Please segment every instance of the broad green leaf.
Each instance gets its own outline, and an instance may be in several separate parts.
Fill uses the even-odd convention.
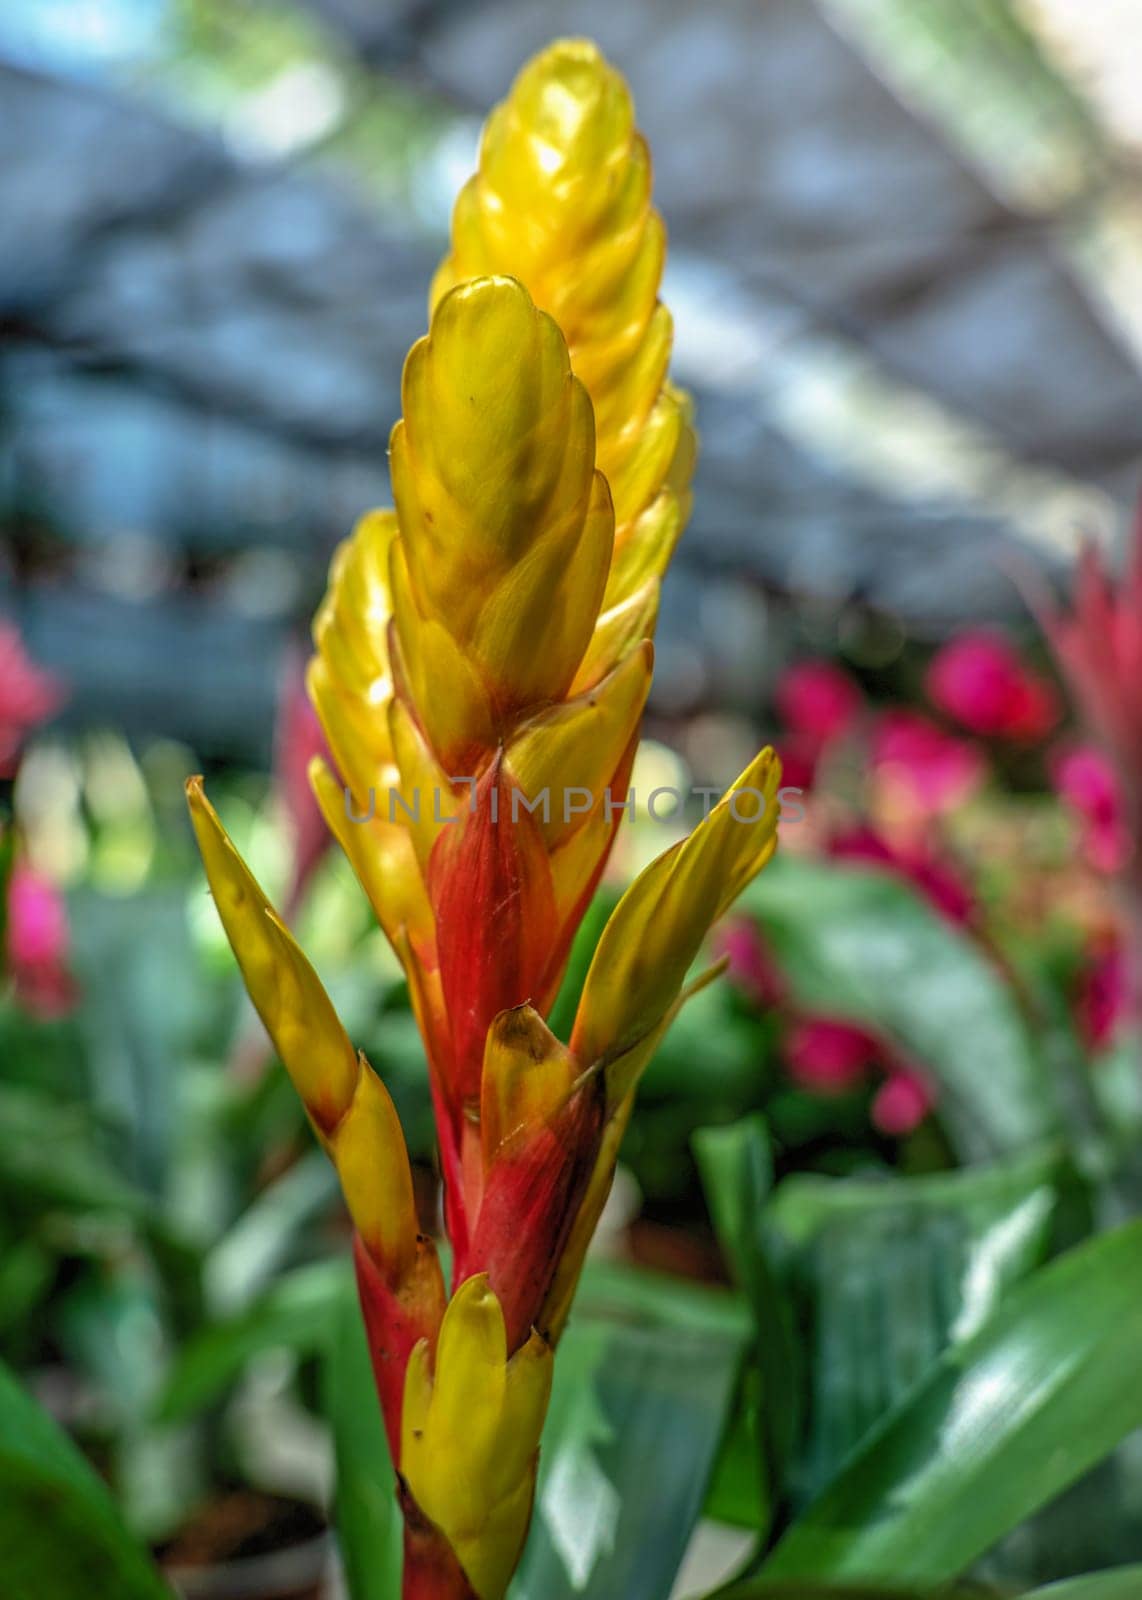
[[[1048,1583],[1073,1574],[1092,1573],[1142,1561],[1142,1529],[1138,1513],[1142,1491],[1142,1431],[1124,1439],[1115,1451],[993,1547],[973,1569],[974,1576],[1003,1590]]]
[[[372,1373],[364,1326],[352,1278],[345,1276],[338,1296],[334,1339],[321,1368],[324,1411],[332,1429],[336,1463],[335,1522],[351,1600],[391,1600],[400,1593],[402,1563],[403,1523],[396,1495],[396,1483]]]
[[[773,1467],[787,1461],[796,1435],[800,1377],[785,1294],[793,1293],[809,1351],[809,1434],[794,1476],[795,1497],[802,1502],[820,1489],[872,1425],[901,1398],[954,1337],[965,1337],[994,1310],[1004,1289],[1041,1262],[1048,1242],[1060,1158],[1051,1149],[948,1175],[860,1180],[793,1176],[766,1205],[771,1163],[763,1120],[753,1116],[728,1128],[701,1130],[695,1142],[715,1229],[754,1308],[770,1404],[762,1408],[770,1483],[780,1483]],[[729,1521],[741,1517],[740,1498],[729,1496],[728,1462],[714,1480],[722,1496],[710,1509]],[[740,1407],[729,1445],[741,1455],[750,1412]]]
[[[0,1365],[0,1570],[4,1600],[153,1600],[170,1600],[170,1591],[125,1526],[108,1491],[70,1441],[20,1387],[11,1373]]]
[[[1087,1574],[1037,1589],[1025,1600],[1137,1600],[1142,1593],[1142,1565],[1133,1565],[1105,1571]]]
[[[557,1353],[552,1403],[544,1433],[535,1513],[521,1568],[509,1593],[517,1600],[661,1600],[668,1594],[699,1512],[749,1332],[749,1317],[732,1296],[626,1269],[592,1268],[585,1276],[568,1330]]]
[[[332,1336],[342,1295],[353,1277],[347,1262],[338,1260],[300,1268],[282,1278],[240,1315],[204,1327],[186,1344],[166,1382],[157,1408],[160,1420],[172,1422],[192,1415],[218,1400],[253,1358],[269,1350],[286,1349],[297,1355],[308,1355],[325,1347]]]
[[[938,1081],[942,1116],[966,1158],[979,1159],[1048,1138],[1059,1124],[1052,1088],[1012,992],[978,945],[951,926],[906,885],[886,874],[779,856],[746,892],[740,905],[760,920],[799,1003],[808,1009],[861,1022],[888,1035]]]
[[[733,1428],[719,1462],[708,1514],[764,1531],[779,1496],[798,1431],[799,1414],[795,1348],[787,1299],[773,1272],[763,1232],[763,1208],[772,1185],[772,1160],[765,1120],[758,1114],[727,1127],[699,1129],[693,1143],[716,1235],[737,1282],[748,1298],[755,1318],[755,1395],[747,1383],[735,1407]],[[742,1494],[750,1464],[758,1481],[752,1503]],[[751,1443],[756,1455],[753,1464],[746,1453]]]
[[[949,1343],[969,1337],[997,1308],[1006,1289],[1042,1262],[1048,1247],[1060,1165],[1059,1155],[1048,1148],[979,1168],[927,1176],[860,1180],[795,1175],[783,1181],[767,1208],[764,1222],[768,1250],[799,1309],[807,1347],[808,1428],[793,1487],[799,1504],[820,1491],[871,1427],[909,1392]]]
[[[1142,1422],[1142,1386],[1138,1381],[1138,1352],[1142,1345],[1142,1222],[1134,1222],[1072,1250],[1011,1291],[995,1315],[970,1339],[949,1349],[911,1396],[876,1429],[827,1489],[780,1541],[763,1570],[773,1577],[940,1583],[963,1572],[998,1540],[1080,1477]]]

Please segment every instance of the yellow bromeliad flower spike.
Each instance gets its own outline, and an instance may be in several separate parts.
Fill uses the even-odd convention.
[[[651,162],[648,147],[635,127],[632,101],[625,82],[589,40],[564,40],[554,44],[523,67],[507,99],[492,111],[484,130],[478,168],[455,203],[450,253],[436,273],[429,300],[433,306],[456,284],[479,275],[509,273],[525,284],[537,305],[554,317],[568,344],[573,369],[592,397],[597,430],[596,461],[612,490],[616,519],[614,557],[606,594],[605,628],[652,630],[659,584],[687,515],[695,448],[689,397],[669,384],[666,376],[673,334],[672,316],[658,298],[667,242],[662,219],[651,204]]]
[[[241,861],[195,779],[187,791],[214,899],[253,1000],[338,1172],[355,1229],[358,1284],[405,1520],[404,1600],[501,1600],[526,1539],[554,1349],[610,1179],[639,1075],[687,992],[685,979],[711,924],[774,852],[779,764],[766,749],[695,832],[652,864],[625,893],[603,933],[566,1046],[546,1026],[574,933],[603,871],[621,815],[650,676],[659,584],[685,515],[694,449],[688,402],[665,380],[672,325],[658,298],[665,234],[650,204],[650,167],[625,84],[589,43],[557,43],[529,64],[487,125],[479,171],[458,200],[451,252],[433,284],[431,330],[409,353],[391,448],[395,510],[369,513],[338,552],[316,626],[309,684],[338,770],[314,763],[314,790],[405,969],[428,1058],[453,1262],[449,1300],[433,1243],[418,1236],[408,1157],[388,1091],[347,1037],[311,967]]]

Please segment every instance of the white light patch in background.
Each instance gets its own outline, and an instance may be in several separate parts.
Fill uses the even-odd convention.
[[[243,98],[229,119],[228,132],[235,145],[264,156],[285,157],[306,148],[333,131],[339,124],[345,112],[345,94],[339,75],[329,64],[314,61],[294,65],[277,74],[268,84]]]
[[[1142,152],[1142,9],[1137,0],[1016,0],[1016,8],[1043,40],[1052,54],[1074,79],[1078,88],[1094,103],[1108,129],[1118,139]]]

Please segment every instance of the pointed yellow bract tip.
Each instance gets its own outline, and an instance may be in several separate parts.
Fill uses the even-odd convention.
[[[186,791],[193,826],[217,910],[254,1005],[307,1110],[320,1130],[329,1131],[349,1106],[357,1085],[357,1055],[314,969],[276,913],[230,839],[205,794],[201,776],[188,779]]]
[[[387,1091],[366,1060],[355,1051],[316,973],[271,906],[226,833],[197,776],[186,781],[188,805],[213,896],[251,998],[339,1174],[348,1210],[363,1243],[391,1282],[400,1283],[416,1255],[417,1223],[410,1165],[399,1118]]]
[[[500,1304],[483,1273],[467,1279],[454,1293],[441,1322],[434,1362],[426,1339],[419,1342],[410,1356],[404,1393],[400,1470],[417,1505],[451,1544],[479,1600],[501,1600],[523,1547],[531,1512],[540,1435],[550,1393],[552,1353],[545,1341],[536,1333],[508,1360],[505,1324]]]
[[[570,1047],[585,1065],[601,1061],[607,1064],[608,1103],[613,1109],[632,1088],[678,998],[688,971],[710,927],[772,856],[777,840],[781,770],[777,755],[768,747],[760,753],[695,831],[650,864],[623,895],[603,931],[584,985]]]

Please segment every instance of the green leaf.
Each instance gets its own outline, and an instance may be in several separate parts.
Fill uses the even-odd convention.
[[[388,1444],[374,1383],[364,1326],[352,1278],[345,1276],[339,1293],[333,1344],[321,1370],[324,1411],[332,1428],[337,1470],[335,1522],[351,1600],[390,1600],[401,1591],[403,1527]]]
[[[331,1209],[340,1192],[335,1167],[319,1149],[311,1149],[259,1194],[228,1231],[211,1249],[204,1265],[204,1280],[209,1305],[219,1310],[238,1313],[272,1282],[296,1248],[299,1233],[314,1217]]]
[[[7,961],[7,930],[9,887],[15,856],[16,835],[14,827],[10,824],[6,815],[0,813],[0,972],[6,971]]]
[[[0,1335],[6,1335],[32,1314],[50,1289],[55,1271],[55,1264],[50,1253],[33,1238],[14,1241],[0,1238]]]
[[[993,1596],[995,1591],[974,1586],[957,1586],[953,1588],[877,1587],[809,1583],[801,1579],[793,1583],[758,1579],[733,1584],[718,1590],[705,1600],[983,1600],[987,1596]]]
[[[47,1094],[7,1084],[0,1088],[0,1193],[14,1211],[26,1208],[37,1213],[45,1206],[71,1210],[109,1212],[138,1216],[144,1211],[146,1197],[123,1178],[108,1153],[102,1129],[87,1107],[77,1104],[60,1104]]]
[[[765,1404],[760,1373],[756,1359],[745,1367],[731,1405],[726,1431],[718,1451],[703,1511],[704,1517],[714,1522],[752,1531],[762,1538],[768,1533],[772,1523],[775,1498],[772,1475],[766,1464],[766,1442],[761,1431]]]
[[[941,1115],[965,1158],[981,1159],[1048,1138],[1059,1124],[1051,1087],[1015,998],[979,946],[952,927],[907,886],[886,874],[779,856],[746,892],[740,904],[760,920],[799,1003],[808,1009],[857,1021],[888,1035],[939,1082]]]
[[[206,1474],[200,1442],[187,1434],[152,1426],[153,1409],[171,1357],[174,1336],[165,1318],[164,1296],[149,1264],[141,1257],[127,1256],[112,1269],[87,1273],[62,1297],[56,1315],[60,1348],[71,1369],[82,1373],[97,1395],[101,1417],[110,1435],[107,1468],[116,1500],[134,1531],[154,1542],[172,1532],[185,1518],[187,1507],[202,1499]]]
[[[511,1592],[512,1600],[577,1600],[586,1592],[595,1600],[661,1600],[669,1592],[699,1513],[750,1327],[748,1315],[732,1296],[629,1270],[593,1267],[585,1276],[571,1322],[556,1356],[553,1398],[542,1442],[540,1476],[531,1534]]]
[[[252,1359],[269,1350],[288,1349],[296,1355],[309,1355],[325,1347],[332,1336],[342,1296],[352,1277],[346,1262],[338,1260],[301,1268],[282,1278],[255,1303],[239,1315],[203,1328],[186,1344],[166,1382],[157,1410],[159,1420],[167,1422],[188,1418],[219,1399]]]
[[[732,1584],[704,1600],[981,1600],[995,1595],[996,1591],[975,1586],[939,1587],[877,1587],[811,1583],[801,1580],[792,1583],[759,1579]]]
[[[1138,1350],[1142,1347],[1142,1222],[1134,1222],[1074,1249],[1010,1292],[999,1310],[970,1340],[949,1350],[905,1403],[886,1418],[827,1489],[780,1541],[764,1568],[767,1577],[939,1583],[964,1571],[996,1541],[1081,1476],[1142,1422],[1142,1388],[1137,1379]]]
[[[756,1325],[755,1355],[758,1395],[751,1405],[748,1386],[735,1410],[734,1424],[716,1476],[708,1514],[764,1531],[779,1496],[798,1432],[799,1414],[795,1348],[788,1302],[773,1272],[763,1232],[763,1208],[772,1185],[773,1166],[765,1120],[757,1114],[727,1127],[697,1130],[693,1142],[715,1232],[737,1282],[749,1299]],[[752,1506],[742,1495],[750,1443],[756,1452],[754,1470],[761,1476]]]
[[[1142,1593],[1142,1565],[1133,1565],[1106,1571],[1093,1573],[1049,1585],[1027,1596],[1025,1600],[1137,1600]]]
[[[549,1025],[557,1038],[568,1038],[571,1032],[581,993],[597,944],[608,919],[618,901],[618,894],[608,885],[597,892],[578,927],[560,990],[549,1016]]]
[[[84,997],[78,1016],[88,1055],[91,1093],[98,1112],[123,1129],[127,1146],[127,1167],[131,1178],[158,1195],[166,1182],[177,1121],[177,1068],[187,1057],[202,1004],[200,969],[194,958],[187,925],[185,885],[173,883],[120,898],[88,890],[73,895],[69,905],[73,942],[73,960]]]
[[[106,1488],[69,1440],[19,1386],[7,1368],[0,1366],[0,1562],[5,1600],[119,1600],[170,1600],[170,1592],[125,1526]]]
[[[983,1167],[930,1176],[864,1180],[793,1176],[782,1183],[764,1216],[768,1247],[798,1305],[809,1354],[808,1430],[794,1488],[800,1505],[820,1491],[871,1427],[904,1397],[948,1345],[973,1333],[997,1308],[1006,1289],[1042,1262],[1048,1246],[1060,1166],[1060,1155],[1048,1148]]]

